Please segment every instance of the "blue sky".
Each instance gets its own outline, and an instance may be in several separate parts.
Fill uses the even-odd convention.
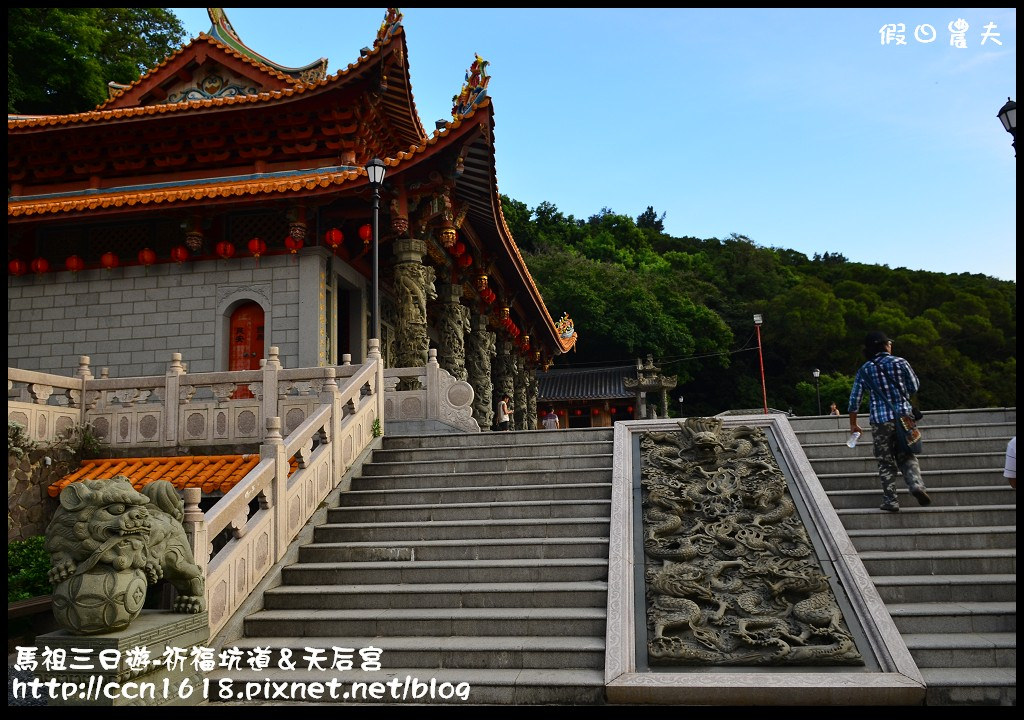
[[[1012,9],[924,8],[902,9],[562,9],[477,7],[469,9],[403,8],[413,95],[425,128],[446,117],[476,52],[490,63],[499,190],[532,208],[547,200],[567,215],[585,218],[606,208],[635,218],[649,206],[665,216],[665,229],[670,235],[706,238],[743,234],[760,246],[795,249],[808,255],[839,252],[852,261],[949,273],[969,272],[1016,281],[1016,161],[1010,138],[995,116],[1008,97],[1016,99],[1016,11]],[[371,45],[385,8],[225,8],[229,19],[244,43],[277,63],[296,67],[326,56],[331,74],[357,59],[360,47]],[[204,8],[172,8],[192,37],[211,26]],[[903,23],[905,44],[883,44],[882,27]],[[950,23],[966,21],[965,48],[951,45]]]

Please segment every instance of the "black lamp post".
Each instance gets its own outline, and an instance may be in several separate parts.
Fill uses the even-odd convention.
[[[373,192],[373,220],[372,224],[373,236],[372,289],[371,333],[374,339],[380,339],[379,293],[379,211],[380,191],[385,173],[386,167],[383,161],[375,157],[365,165],[368,182]]]
[[[1012,146],[1015,150],[1016,111],[1016,103],[1009,98],[1000,110],[998,116],[1005,130],[1013,136]]]
[[[819,387],[819,383],[820,369],[815,368],[811,371],[815,381],[816,396],[817,398],[818,415],[822,414],[820,395]]]
[[[753,319],[757,334],[759,356],[763,396],[764,406],[764,414],[768,415],[768,408],[766,392],[765,374],[764,370],[762,349],[760,328],[763,322],[762,314],[754,314]]]
[[[681,395],[678,397],[679,407],[679,412],[681,418],[683,415],[683,407],[684,397],[685,396]]]

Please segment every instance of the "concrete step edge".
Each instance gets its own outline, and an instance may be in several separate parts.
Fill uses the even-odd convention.
[[[935,602],[886,604],[886,608],[892,616],[962,615],[990,615],[997,614],[1003,616],[1016,615],[1016,602],[990,602],[978,601],[976,602]]]
[[[474,636],[406,636],[370,637],[347,636],[343,639],[333,637],[301,636],[265,636],[240,638],[232,643],[233,647],[243,648],[251,646],[290,647],[296,646],[303,647],[329,648],[342,644],[351,648],[378,647],[386,643],[385,654],[390,650],[462,650],[479,651],[496,650],[553,652],[566,650],[601,651],[605,650],[605,638],[594,636]]]
[[[1016,632],[968,633],[945,633],[914,633],[901,635],[904,641],[909,649],[932,649],[953,648],[976,649],[1003,649],[1016,647]]]
[[[917,585],[996,585],[1016,582],[1016,575],[1008,573],[991,573],[987,574],[976,574],[954,575],[947,574],[931,575],[908,575],[872,576],[873,583],[877,586],[897,586],[901,587]]]
[[[309,621],[324,620],[364,619],[368,617],[414,620],[421,619],[489,619],[508,620],[519,618],[538,620],[545,619],[605,619],[607,609],[583,607],[535,608],[502,607],[498,608],[381,608],[359,609],[292,609],[260,610],[248,616],[247,620],[305,620]]]
[[[327,595],[393,594],[413,594],[417,595],[439,593],[512,593],[585,592],[589,591],[606,592],[608,587],[606,581],[548,582],[537,581],[526,583],[428,583],[421,584],[399,583],[359,584],[340,586],[298,585],[282,585],[267,590],[265,594],[304,594]]]
[[[862,551],[858,553],[862,560],[889,559],[919,559],[924,560],[962,558],[998,558],[1015,557],[1016,553],[1015,548],[1001,548],[999,549],[972,549],[962,550],[958,549],[942,550],[872,550]]]
[[[474,538],[435,540],[395,540],[375,542],[370,541],[360,542],[313,542],[300,546],[304,548],[342,549],[407,548],[428,548],[496,546],[549,544],[561,546],[566,545],[580,545],[609,542],[609,536],[591,536],[589,537],[541,538]]]
[[[569,517],[539,518],[500,518],[481,520],[450,520],[416,521],[381,523],[377,522],[369,523],[324,523],[317,526],[318,529],[333,529],[344,528],[348,529],[407,528],[427,526],[432,527],[449,527],[462,526],[466,527],[508,525],[540,525],[545,526],[553,524],[565,525],[578,524],[610,523],[610,517],[600,517],[578,518]]]
[[[598,504],[611,506],[611,499],[593,498],[595,499],[577,499],[563,500],[553,499],[531,500],[517,500],[470,502],[457,502],[440,505],[428,503],[401,505],[368,505],[364,506],[346,505],[329,508],[330,513],[368,511],[417,510],[426,508],[443,510],[452,509],[465,509],[487,507],[532,507],[555,506],[578,506],[582,504]]]
[[[542,567],[563,566],[567,567],[598,566],[608,565],[608,558],[573,558],[531,559],[514,558],[508,559],[474,560],[419,560],[413,561],[399,560],[377,561],[345,561],[334,563],[299,562],[286,566],[285,570],[299,569],[304,571],[319,570],[360,569],[384,569],[393,570],[411,568],[423,569],[432,568],[459,568]]]

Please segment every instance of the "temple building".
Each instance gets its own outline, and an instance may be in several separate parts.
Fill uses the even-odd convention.
[[[474,388],[473,416],[482,430],[492,427],[495,397],[512,395],[517,430],[535,427],[538,372],[577,342],[571,320],[553,320],[503,219],[495,169],[494,122],[486,60],[473,58],[448,120],[427,133],[414,106],[402,14],[390,8],[371,44],[343,69],[329,75],[326,58],[295,69],[278,65],[244,45],[221,9],[209,9],[212,27],[128,85],[111,84],[109,100],[90,112],[58,116],[9,116],[8,315],[8,366],[57,374],[74,372],[82,355],[114,377],[163,375],[171,352],[180,352],[189,372],[257,370],[276,346],[283,367],[322,367],[365,359],[374,329],[374,306],[379,303],[380,350],[387,368],[424,367],[432,349],[441,368]],[[365,168],[378,158],[384,163],[383,183],[371,184]],[[374,303],[374,276],[379,276],[378,303]]]

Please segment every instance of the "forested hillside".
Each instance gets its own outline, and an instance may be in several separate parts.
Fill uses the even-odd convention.
[[[763,407],[761,379],[753,314],[763,315],[761,333],[768,406],[807,415],[818,412],[812,369],[818,368],[822,408],[835,400],[844,413],[854,371],[862,364],[861,345],[866,332],[881,329],[894,339],[894,353],[908,358],[923,382],[918,400],[923,410],[1016,405],[1016,283],[976,274],[945,274],[849,262],[839,251],[811,258],[793,250],[761,247],[744,236],[704,239],[666,236],[661,218],[652,207],[635,219],[605,209],[585,220],[563,215],[551,202],[531,208],[505,196],[503,213],[553,316],[569,312],[580,335],[577,351],[556,361],[556,368],[631,364],[650,353],[666,373],[677,375],[686,414],[711,414],[730,409]]]

